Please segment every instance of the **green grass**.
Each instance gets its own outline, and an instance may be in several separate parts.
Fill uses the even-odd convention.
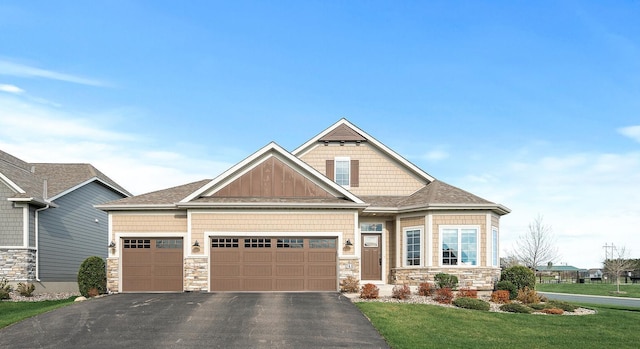
[[[71,297],[67,299],[51,301],[27,302],[12,302],[4,301],[0,302],[0,328],[1,328],[33,316],[59,308],[72,303],[76,297]]]
[[[640,298],[640,284],[620,284],[620,291],[626,293],[617,294],[615,293],[617,289],[616,284],[606,283],[587,283],[583,284],[577,283],[559,283],[561,284],[553,283],[545,283],[541,284],[536,284],[536,291],[547,292],[567,293],[589,295],[610,296],[629,297]]]
[[[583,349],[594,348],[602,348],[604,343],[611,348],[637,348],[640,336],[637,326],[640,321],[640,309],[624,310],[593,306],[599,312],[594,315],[576,316],[511,314],[447,308],[433,305],[387,303],[377,302],[362,302],[355,304],[371,321],[393,349],[410,348],[577,348]]]

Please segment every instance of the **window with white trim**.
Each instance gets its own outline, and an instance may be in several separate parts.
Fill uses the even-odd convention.
[[[448,227],[446,228],[441,228],[440,234],[441,236],[441,264],[455,266],[469,265],[474,266],[478,265],[478,228],[466,227]]]
[[[492,266],[499,266],[499,245],[498,230],[496,227],[492,227]]]
[[[340,185],[346,187],[350,186],[350,180],[351,176],[350,169],[350,158],[344,157],[335,157],[335,182]]]
[[[419,266],[421,263],[421,229],[407,229],[404,231],[405,261],[405,266]]]

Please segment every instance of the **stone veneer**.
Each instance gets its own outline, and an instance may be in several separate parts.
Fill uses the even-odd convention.
[[[341,258],[339,261],[339,279],[344,279],[348,277],[348,276],[352,276],[359,279],[359,267],[360,269],[359,262],[360,262],[358,258],[354,257],[355,258]]]
[[[191,257],[189,258],[185,258],[184,263],[184,282],[183,286],[185,291],[201,291],[208,292],[209,271],[208,266],[208,257]]]
[[[118,264],[119,258],[115,257],[109,257],[106,262],[107,272],[107,293],[117,293],[119,288],[119,281]]]
[[[454,275],[458,277],[459,287],[467,287],[479,290],[492,290],[495,283],[499,280],[500,274],[500,268],[494,268],[481,267],[473,268],[456,268],[434,267],[428,268],[394,268],[391,272],[393,283],[403,285],[403,284],[415,286],[422,282],[433,282],[435,275],[439,273],[445,273]]]
[[[36,252],[32,249],[0,249],[0,278],[5,278],[11,282],[31,281],[35,280],[36,274]]]

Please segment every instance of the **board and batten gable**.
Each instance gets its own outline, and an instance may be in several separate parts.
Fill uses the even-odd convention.
[[[422,179],[407,170],[399,163],[366,142],[360,143],[346,143],[342,145],[338,143],[319,143],[310,150],[301,155],[299,158],[325,175],[327,171],[326,161],[340,157],[359,161],[359,181],[358,186],[351,186],[348,190],[357,195],[410,195],[423,187],[427,183]]]
[[[39,213],[39,260],[41,281],[62,282],[72,282],[77,280],[77,272],[82,262],[89,256],[107,257],[108,233],[108,216],[106,212],[95,208],[92,206],[122,198],[122,195],[117,193],[101,184],[93,181],[54,200],[57,207],[44,210]]]
[[[4,184],[4,182],[0,181],[0,223],[0,246],[15,247],[25,245],[24,238],[24,211],[23,207],[14,207],[14,203],[7,200],[7,199],[15,194],[11,189]]]

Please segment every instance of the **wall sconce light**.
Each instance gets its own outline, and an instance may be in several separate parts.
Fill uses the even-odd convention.
[[[199,247],[200,245],[197,239],[192,246],[195,247]]]
[[[111,241],[108,246],[110,248],[115,248],[116,246],[115,242],[113,241]]]
[[[350,239],[347,239],[345,243],[345,246],[353,246],[352,241],[351,243]]]

